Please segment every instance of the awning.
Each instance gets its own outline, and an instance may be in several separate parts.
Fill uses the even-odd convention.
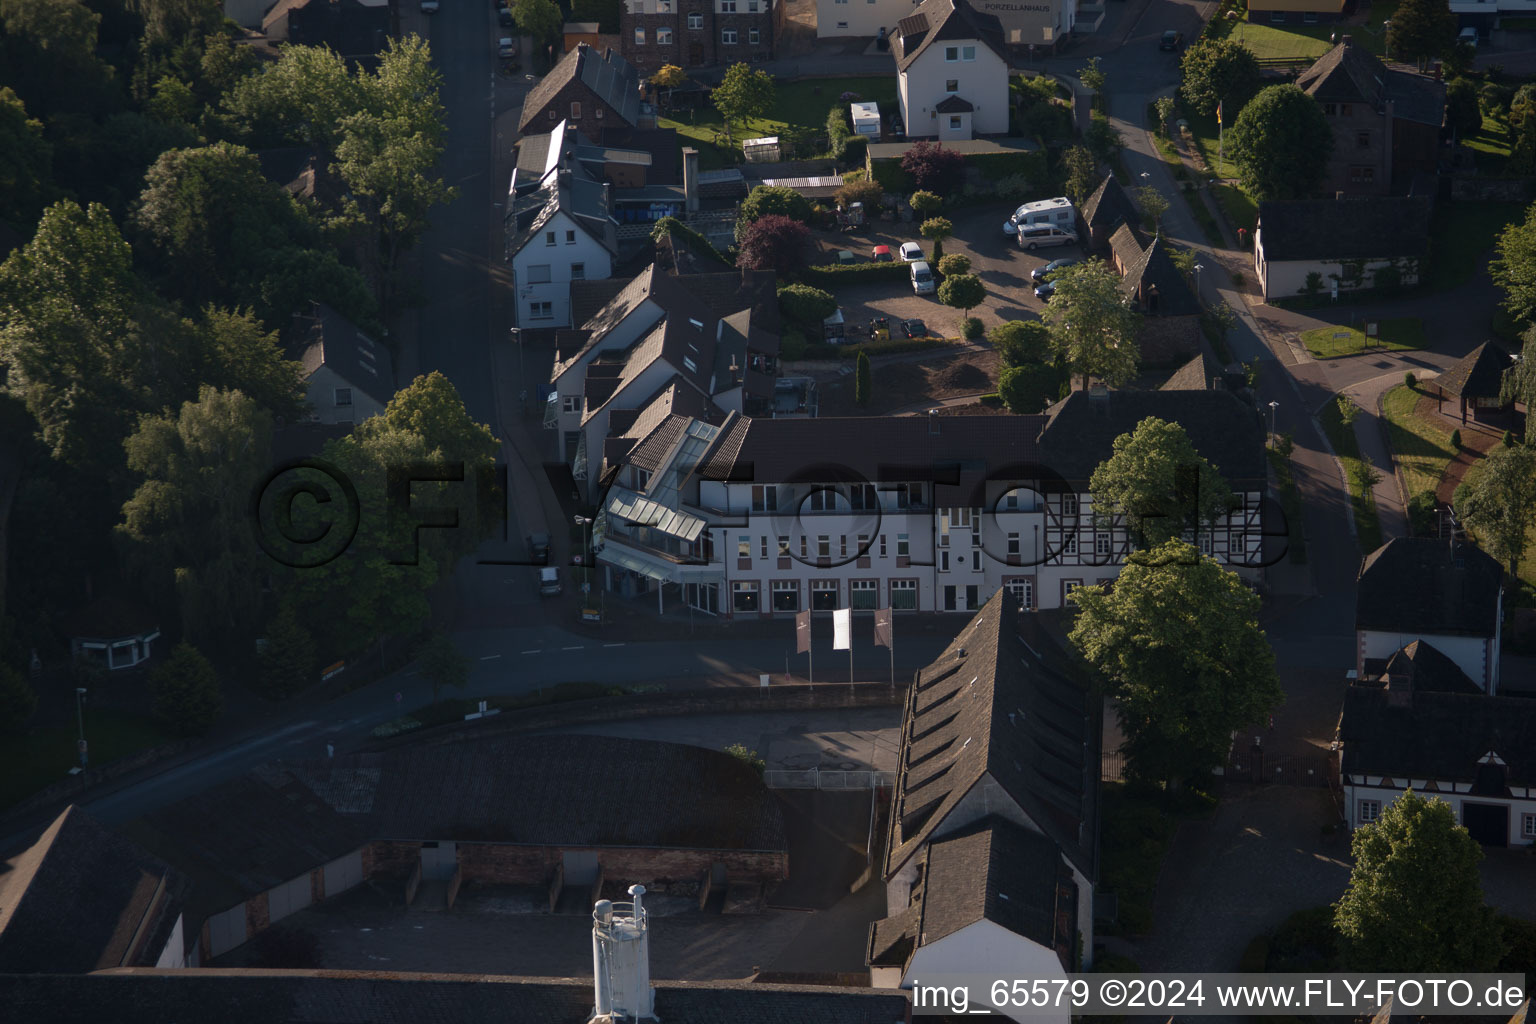
[[[662,582],[703,582],[718,581],[722,576],[722,567],[701,565],[672,565],[662,566],[638,553],[631,551],[620,545],[607,544],[597,556],[599,562],[626,569]]]
[[[615,488],[610,491],[610,498],[606,508],[606,512],[634,525],[649,527],[688,542],[695,541],[704,531],[707,525],[703,519],[670,508],[621,488]]]

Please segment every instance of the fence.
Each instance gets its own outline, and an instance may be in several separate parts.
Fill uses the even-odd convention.
[[[770,788],[789,789],[855,790],[869,789],[879,786],[892,787],[896,779],[896,772],[829,770],[812,768],[804,770],[767,770],[764,774],[765,782]]]
[[[1260,751],[1251,750],[1244,753],[1234,750],[1230,756],[1227,775],[1231,781],[1259,784],[1276,784],[1298,786],[1329,787],[1332,773],[1328,755],[1284,755],[1271,757]]]

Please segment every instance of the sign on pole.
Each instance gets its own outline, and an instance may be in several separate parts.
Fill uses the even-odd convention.
[[[834,650],[851,650],[851,609],[836,609],[834,613]]]
[[[892,610],[888,608],[874,610],[874,645],[893,648],[893,633]]]
[[[809,653],[811,644],[811,614],[808,609],[797,614],[796,619],[796,653]]]

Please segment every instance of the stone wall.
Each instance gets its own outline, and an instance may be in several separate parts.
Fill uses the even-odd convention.
[[[624,878],[627,884],[699,881],[715,863],[724,863],[729,881],[771,882],[784,880],[788,873],[787,851],[698,850],[630,847],[569,847],[474,843],[458,843],[458,859],[464,882],[528,885],[547,885],[567,852],[594,852],[604,876]]]

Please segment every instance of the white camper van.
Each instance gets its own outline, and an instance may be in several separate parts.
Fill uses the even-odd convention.
[[[1003,225],[1004,234],[1014,235],[1023,227],[1050,225],[1075,234],[1077,213],[1069,198],[1061,197],[1022,204]]]
[[[853,128],[854,133],[876,142],[881,134],[881,122],[878,104],[873,102],[857,102],[850,105]]]

